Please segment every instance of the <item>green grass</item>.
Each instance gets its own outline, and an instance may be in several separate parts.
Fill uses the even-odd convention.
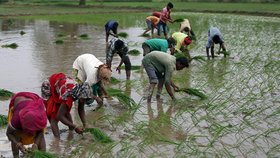
[[[8,90],[4,89],[0,89],[0,100],[6,100],[10,98],[14,93]]]
[[[95,140],[102,143],[110,143],[114,141],[105,133],[100,129],[98,128],[87,128],[86,127],[85,132],[89,132],[93,135],[94,139]]]

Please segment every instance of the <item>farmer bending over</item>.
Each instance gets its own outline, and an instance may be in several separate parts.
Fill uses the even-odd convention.
[[[20,92],[12,96],[9,106],[8,121],[9,122],[6,133],[8,138],[11,142],[12,151],[15,158],[19,158],[19,150],[25,154],[28,150],[23,146],[26,145],[33,144],[31,149],[38,149],[44,151],[46,150],[46,144],[44,136],[44,130],[47,124],[47,118],[44,104],[43,99],[34,93],[28,92]]]
[[[214,46],[215,44],[219,44],[219,49],[218,53],[220,53],[221,47],[223,51],[226,51],[225,44],[224,46],[224,41],[222,35],[220,31],[217,27],[211,27],[208,31],[208,41],[206,45],[206,52],[208,59],[210,59],[209,52],[209,48],[211,48],[211,55],[213,60],[214,58]]]
[[[99,105],[102,105],[103,103],[102,99],[92,94],[91,88],[87,82],[82,83],[78,84],[74,79],[68,77],[62,73],[57,73],[50,76],[48,81],[45,81],[42,85],[42,93],[45,93],[43,96],[49,96],[47,103],[46,109],[48,118],[49,119],[52,130],[55,137],[60,138],[58,123],[60,120],[64,124],[69,127],[70,130],[75,130],[76,133],[81,134],[83,133],[83,128],[77,126],[73,122],[70,112],[74,101],[80,99],[87,99],[91,98],[96,100]],[[86,124],[84,106],[84,104],[78,104],[78,113],[85,129]],[[44,91],[45,85],[49,85],[51,89],[50,94],[45,94],[49,93],[49,91]]]
[[[190,23],[188,19],[184,19],[184,21],[180,23],[180,27],[179,32],[183,32],[182,33],[185,31],[189,37],[190,37],[195,40],[195,35],[190,25]]]
[[[172,34],[172,37],[175,39],[176,43],[175,51],[178,52],[182,52],[186,53],[187,56],[190,61],[191,59],[191,55],[190,57],[189,49],[186,47],[192,43],[192,40],[188,35],[181,32],[176,32]]]
[[[167,52],[168,49],[168,47],[172,55],[174,54],[176,41],[171,37],[166,40],[167,39],[161,39],[157,38],[149,39],[143,42],[145,43],[142,44],[143,52],[143,56],[144,56],[149,53],[153,51],[156,51]]]
[[[109,35],[111,35],[115,37],[118,37],[117,28],[118,30],[118,22],[117,22],[113,20],[109,20],[105,25],[106,39],[106,44],[108,41]]]
[[[119,55],[121,59],[121,60],[117,68],[115,69],[120,73],[121,71],[121,66],[124,62],[125,66],[126,74],[126,79],[129,80],[131,75],[131,63],[127,53],[128,53],[128,47],[126,43],[122,40],[117,38],[112,38],[114,39],[111,39],[107,48],[106,57],[106,63],[111,69],[111,65],[113,57],[115,53]]]
[[[107,97],[108,95],[103,85],[107,85],[109,83],[111,76],[112,73],[110,68],[105,64],[96,58],[94,55],[90,54],[82,54],[76,58],[73,64],[73,68],[74,74],[78,83],[82,83],[87,82],[91,88],[92,90],[93,95],[97,96],[102,99],[104,98],[102,97]],[[84,104],[83,99],[79,99],[79,104]]]
[[[173,92],[171,88],[172,86],[176,92],[180,89],[172,82],[171,77],[172,79],[172,73],[176,70],[181,70],[184,68],[189,66],[188,61],[185,57],[181,57],[177,59],[173,56],[169,54],[158,51],[153,51],[145,56],[142,61],[142,63],[146,71],[149,78],[150,85],[149,86],[148,96],[148,100],[151,100],[155,86],[158,84],[158,89],[156,97],[159,98],[162,90],[163,84],[165,84],[166,89],[168,93],[172,99],[175,99]]]
[[[151,36],[153,37],[154,32],[154,28],[157,28],[157,26],[159,22],[160,19],[158,17],[154,16],[148,16],[146,19],[147,28],[146,29],[143,33],[142,35],[146,34],[147,32],[151,30]]]

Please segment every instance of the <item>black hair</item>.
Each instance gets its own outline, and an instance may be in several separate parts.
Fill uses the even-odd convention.
[[[221,40],[219,36],[218,35],[214,35],[212,40],[214,41],[212,42],[216,43],[214,44],[221,43]]]
[[[189,63],[187,58],[185,57],[180,57],[176,59],[176,62],[180,62],[180,64],[186,67],[189,67]]]
[[[170,8],[173,8],[173,4],[170,2],[166,5]]]
[[[176,42],[174,38],[171,37],[167,39],[168,45],[171,46],[169,45],[175,46],[176,44]]]
[[[124,45],[124,42],[123,41],[118,39],[115,43],[115,48],[116,50],[120,50]]]

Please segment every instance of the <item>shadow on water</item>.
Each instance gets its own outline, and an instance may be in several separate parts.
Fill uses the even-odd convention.
[[[46,136],[47,150],[57,154],[61,157],[187,157],[246,157],[265,156],[278,157],[280,152],[279,108],[280,102],[279,75],[279,34],[275,34],[279,29],[279,19],[264,17],[238,16],[214,14],[186,13],[180,13],[180,17],[185,16],[189,18],[197,36],[197,40],[191,51],[191,56],[205,55],[205,46],[207,39],[207,31],[209,26],[218,26],[224,34],[227,49],[231,51],[231,58],[224,58],[220,55],[214,60],[208,60],[204,62],[193,61],[189,69],[174,72],[174,83],[183,88],[198,88],[207,95],[208,99],[202,101],[197,97],[182,93],[175,93],[177,101],[171,101],[165,89],[159,101],[153,96],[151,103],[144,99],[147,94],[148,78],[143,69],[133,71],[131,80],[126,82],[124,69],[120,75],[115,70],[120,60],[119,56],[114,56],[113,65],[113,76],[122,82],[110,87],[122,90],[139,105],[136,109],[131,110],[120,104],[116,98],[106,99],[105,105],[93,112],[93,107],[86,107],[86,116],[89,126],[100,128],[113,139],[114,143],[102,144],[95,141],[90,134],[86,133],[82,136],[69,132],[66,126],[60,124],[61,130],[61,140],[55,140],[48,125]],[[74,24],[36,20],[19,20],[1,19],[0,24],[1,28],[0,37],[0,45],[16,43],[20,46],[15,49],[0,47],[0,87],[14,92],[25,91],[30,91],[40,94],[40,85],[51,73],[62,72],[72,76],[72,64],[76,57],[85,53],[92,53],[104,62],[106,57],[105,50],[104,26],[96,26],[84,24]],[[125,39],[131,49],[136,49],[142,52],[141,44],[146,38],[138,37],[144,31],[145,21],[141,22],[137,21],[135,27],[121,27],[119,32],[126,32],[130,35]],[[5,134],[5,127],[1,127],[0,132],[0,152],[3,157],[12,157],[10,144]],[[0,114],[7,114],[7,106],[10,101],[0,101]],[[141,65],[142,55],[130,57],[133,65]],[[81,124],[74,105],[72,112],[75,123]],[[170,28],[170,34],[179,28],[179,24],[172,24]],[[81,34],[88,34],[88,39],[81,39]],[[63,44],[55,44],[56,40],[62,40]],[[20,31],[26,32],[21,36]]]

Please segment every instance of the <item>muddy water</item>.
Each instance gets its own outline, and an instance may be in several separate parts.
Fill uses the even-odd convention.
[[[203,62],[194,61],[189,69],[177,72],[174,78],[175,83],[181,87],[190,87],[200,89],[209,97],[204,101],[196,97],[181,93],[176,94],[177,102],[172,102],[165,90],[161,101],[154,98],[150,104],[142,98],[145,94],[148,81],[145,72],[133,72],[131,81],[125,81],[125,73],[118,74],[114,71],[113,76],[122,81],[120,84],[110,86],[123,90],[133,98],[141,106],[135,111],[126,109],[115,99],[105,100],[105,106],[96,111],[92,111],[92,107],[86,107],[87,113],[87,120],[90,126],[98,127],[105,131],[115,142],[110,144],[100,144],[93,141],[91,136],[87,133],[82,136],[69,132],[65,126],[61,124],[61,140],[55,140],[48,125],[46,136],[48,151],[56,154],[60,157],[183,157],[218,157],[227,157],[231,156],[242,157],[252,157],[279,156],[279,146],[280,142],[279,121],[279,67],[280,53],[279,40],[280,36],[279,32],[280,24],[277,18],[243,16],[192,14],[179,13],[174,15],[189,16],[198,40],[191,51],[192,56],[205,56],[205,46],[207,38],[207,30],[209,26],[219,26],[224,34],[227,49],[231,52],[231,58],[224,59],[221,55],[214,60]],[[16,49],[0,48],[0,87],[14,92],[25,91],[30,91],[40,94],[40,83],[54,72],[62,72],[71,75],[72,63],[77,56],[84,53],[91,53],[98,57],[101,61],[105,61],[105,51],[104,28],[99,26],[42,21],[38,20],[34,21],[10,20],[1,20],[0,45],[16,43],[20,46]],[[141,45],[145,38],[137,36],[143,32],[144,22],[137,26],[129,28],[123,27],[118,32],[126,32],[130,35],[125,39],[128,43],[130,48],[141,50]],[[0,152],[3,157],[12,157],[10,144],[5,135],[5,126],[0,131]],[[6,114],[8,101],[0,101],[0,114]],[[135,57],[131,56],[132,65],[140,65],[142,55]],[[72,112],[74,120],[77,124],[81,124],[74,106]],[[115,56],[112,64],[116,67],[119,62],[119,56]],[[89,34],[89,39],[85,40],[80,38],[80,34]],[[170,27],[171,32],[177,30],[179,24],[175,24]],[[54,44],[57,39],[64,39],[64,44]],[[21,36],[20,31],[27,32]],[[57,37],[62,33],[64,37]]]

